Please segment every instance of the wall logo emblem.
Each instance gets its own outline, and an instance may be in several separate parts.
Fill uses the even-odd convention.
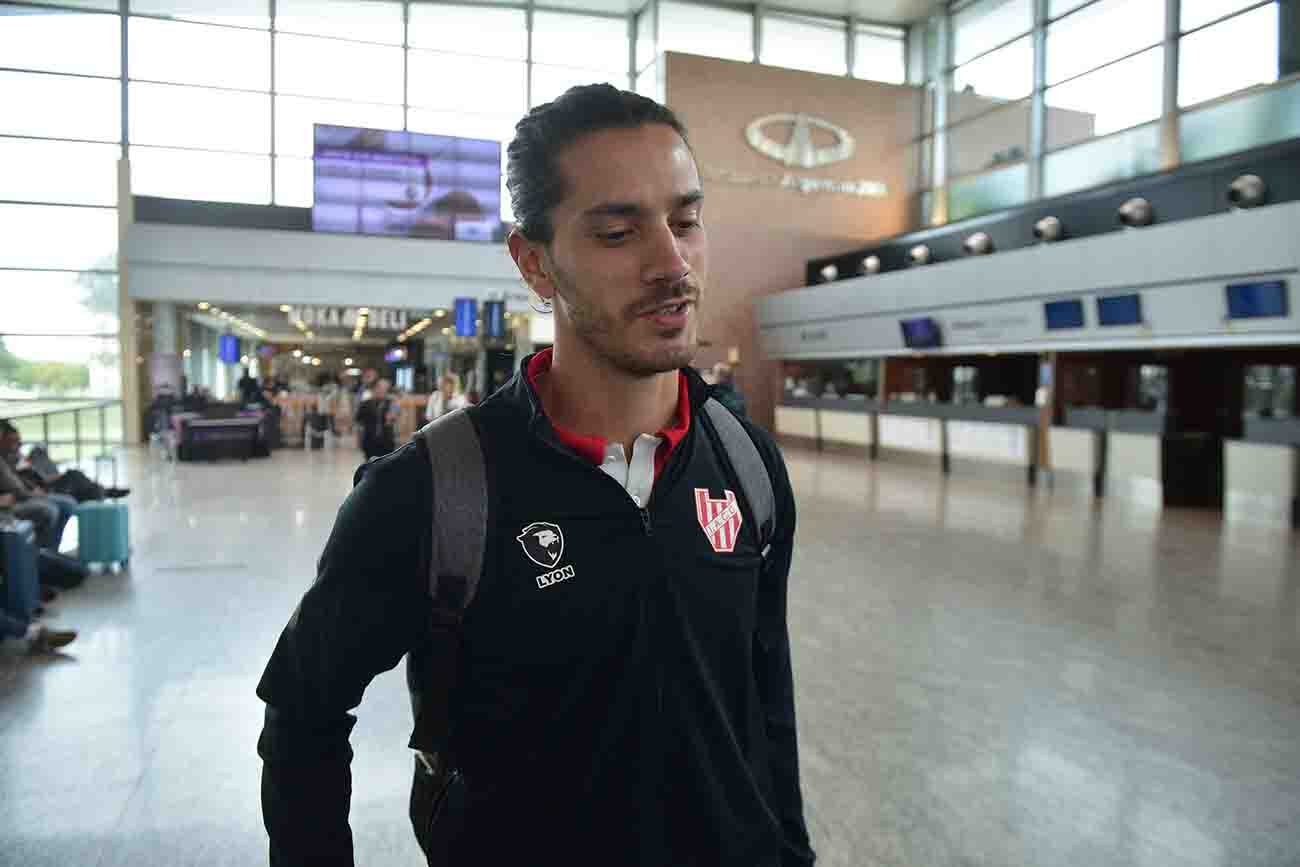
[[[564,540],[562,531],[558,525],[546,522],[535,522],[526,526],[517,538],[528,558],[537,565],[547,569],[555,568],[562,558],[564,549]]]
[[[711,499],[707,489],[695,488],[694,492],[698,522],[716,553],[733,553],[743,521],[743,517],[735,493],[729,490],[724,490],[724,499]]]
[[[745,133],[748,144],[760,153],[788,167],[807,169],[830,165],[849,159],[855,152],[855,140],[847,130],[826,120],[801,113],[778,113],[757,118],[747,126]],[[834,144],[816,145],[814,140],[814,129],[829,133],[834,139]],[[780,141],[771,134],[781,125],[788,125],[790,129],[787,141]]]

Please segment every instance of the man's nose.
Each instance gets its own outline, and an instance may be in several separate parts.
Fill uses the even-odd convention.
[[[675,284],[690,274],[691,267],[683,255],[681,240],[666,222],[657,226],[650,238],[643,270],[643,278],[646,283],[656,284],[660,283]]]

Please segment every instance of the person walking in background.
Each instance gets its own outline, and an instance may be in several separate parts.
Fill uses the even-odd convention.
[[[813,863],[801,798],[786,599],[795,528],[795,505],[786,467],[770,435],[711,401],[705,381],[690,367],[699,343],[697,306],[706,292],[708,261],[700,174],[677,116],[650,99],[603,84],[574,88],[521,119],[508,150],[508,185],[517,221],[507,246],[524,281],[555,312],[555,347],[526,357],[512,380],[485,401],[361,469],[319,560],[316,579],[287,622],[257,689],[267,708],[261,738],[263,813],[274,867],[352,867],[350,809],[353,711],[371,680],[405,658],[415,717],[411,822],[430,865],[465,867],[810,867]],[[439,431],[470,431],[485,469],[484,502],[441,501],[430,455]],[[433,553],[469,544],[460,526],[436,527],[437,516],[480,513],[486,519],[477,574],[441,573]],[[747,496],[759,473],[771,484],[762,509]],[[447,595],[471,602],[466,612],[440,604]],[[752,472],[739,476],[732,447]]]
[[[746,412],[746,406],[744,398],[735,384],[733,369],[727,363],[719,362],[713,368],[713,384],[711,388],[712,396],[737,415],[744,416]]]
[[[396,450],[396,428],[398,417],[398,405],[388,394],[391,384],[388,379],[380,379],[374,384],[372,396],[361,403],[357,410],[356,421],[360,430],[362,451],[367,459],[381,456]]]
[[[461,391],[459,379],[455,374],[447,373],[439,378],[439,387],[430,396],[426,410],[426,419],[432,421],[450,412],[465,407],[467,403]]]

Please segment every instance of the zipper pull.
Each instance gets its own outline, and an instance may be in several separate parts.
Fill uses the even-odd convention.
[[[651,519],[648,509],[643,508],[639,510],[643,525],[644,532],[646,536],[652,536],[653,534]]]

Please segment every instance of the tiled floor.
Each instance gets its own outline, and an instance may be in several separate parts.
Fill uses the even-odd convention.
[[[1029,493],[1019,484],[969,479],[942,480],[931,470],[791,452],[788,458],[802,511],[791,606],[808,817],[822,865],[990,865],[1276,867],[1300,862],[1300,543],[1290,530],[1259,525],[1221,525],[1216,517]],[[131,574],[97,576],[59,602],[56,623],[79,627],[82,636],[61,659],[0,659],[0,865],[243,865],[265,863],[255,748],[261,709],[253,687],[276,637],[307,582],[355,463],[353,452],[293,453],[247,464],[161,466],[135,454],[130,467],[134,558]],[[406,821],[409,710],[400,669],[375,681],[361,708],[355,744],[353,822],[359,865],[421,864]]]

